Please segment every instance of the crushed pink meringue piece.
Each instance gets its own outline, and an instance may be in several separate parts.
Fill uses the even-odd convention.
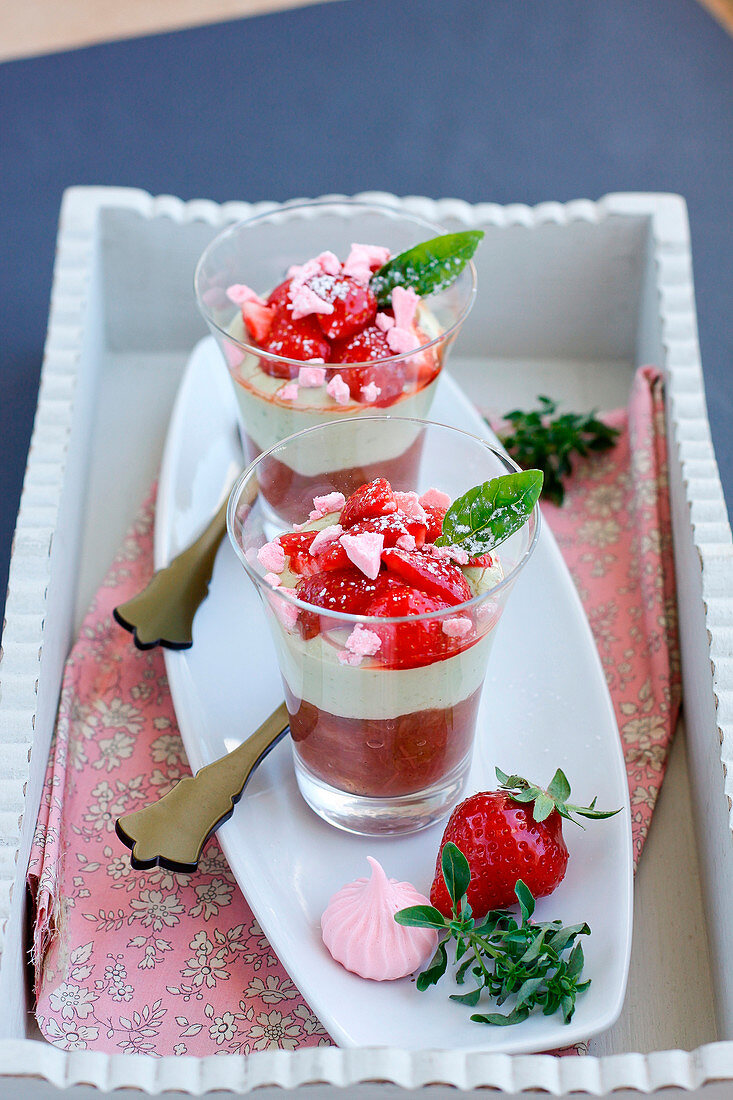
[[[427,517],[416,492],[412,491],[406,493],[400,492],[394,492],[394,498],[397,503],[397,509],[407,516],[415,519],[421,523],[427,523]]]
[[[348,970],[364,978],[381,981],[403,978],[420,968],[434,953],[438,940],[435,930],[398,925],[393,914],[403,907],[428,904],[428,899],[411,884],[388,878],[377,860],[370,856],[371,879],[359,878],[345,886],[332,896],[321,918],[323,942],[333,958]]]
[[[363,657],[358,654],[349,652],[348,650],[340,650],[337,655],[338,660],[342,665],[346,665],[354,667],[358,666],[362,663]]]
[[[330,314],[334,312],[334,305],[323,299],[305,284],[301,283],[291,295],[292,315],[293,320],[297,320],[312,314]]]
[[[381,638],[374,632],[357,624],[346,641],[345,649],[338,654],[338,658],[341,663],[355,666],[361,663],[364,656],[374,656],[381,646]]]
[[[233,344],[225,343],[223,346],[224,353],[229,367],[232,371],[236,370],[242,363],[245,357],[245,352]]]
[[[391,301],[395,319],[395,328],[410,330],[413,326],[418,305],[420,300],[418,295],[413,288],[406,288],[398,286],[393,289],[391,296]]]
[[[226,289],[226,294],[230,301],[237,305],[242,305],[246,302],[252,301],[262,305],[266,305],[266,301],[251,288],[245,284],[233,284]]]
[[[265,543],[257,552],[257,559],[267,571],[278,574],[283,572],[285,565],[285,560],[286,556],[282,545],[274,541]]]
[[[322,552],[342,535],[343,529],[340,524],[334,524],[318,532],[309,547],[309,554],[314,556]]]
[[[453,561],[460,565],[466,565],[469,560],[469,553],[463,548],[451,546],[447,548],[450,552],[451,557]]]
[[[396,541],[396,546],[406,551],[412,551],[416,550],[416,542],[414,536],[408,532],[408,533],[401,535]]]
[[[334,492],[321,496],[316,496],[313,500],[314,508],[323,516],[343,509],[346,499],[343,493],[334,491]]]
[[[382,332],[386,332],[395,326],[395,319],[387,314],[378,312],[375,319],[375,324]]]
[[[403,354],[415,351],[420,346],[420,342],[414,330],[407,330],[395,326],[387,331],[386,338],[390,349],[397,354]]]
[[[273,587],[281,587],[281,580],[277,573],[269,572],[264,575],[264,581],[271,585]]]
[[[361,387],[361,393],[366,403],[374,403],[381,393],[381,387],[378,386],[372,381]]]
[[[370,579],[375,580],[379,572],[381,561],[381,555],[384,545],[384,534],[372,532],[365,532],[355,535],[342,535],[340,541],[350,561]]]
[[[324,385],[326,373],[325,368],[316,366],[309,366],[300,367],[298,377],[298,385],[305,388],[314,388]]]
[[[374,270],[386,263],[390,257],[389,249],[384,247],[352,243],[350,252],[343,266],[343,273],[362,283],[368,283]]]
[[[277,393],[278,398],[285,401],[293,401],[297,399],[298,395],[298,383],[294,382],[289,382],[278,390]]]
[[[332,251],[326,250],[318,255],[314,261],[319,264],[320,269],[323,273],[335,276],[341,274],[341,264],[337,257]]]
[[[321,266],[317,259],[311,259],[300,265],[291,265],[288,269],[286,274],[288,278],[292,280],[291,292],[308,279],[316,275],[321,273]]]
[[[466,616],[457,616],[443,621],[442,626],[442,632],[447,636],[453,638],[462,638],[472,630],[472,622],[470,618]]]
[[[327,394],[335,400],[339,405],[345,405],[349,402],[350,396],[350,390],[340,374],[336,374],[327,385]]]
[[[276,598],[271,601],[271,605],[278,619],[285,629],[292,631],[296,625],[298,617],[298,608],[286,601]],[[287,594],[291,596],[296,596],[295,589],[284,586],[278,586],[278,592]]]
[[[380,636],[373,631],[358,624],[354,628],[345,643],[346,648],[351,652],[365,656],[373,656],[380,649],[382,642]]]
[[[451,497],[447,494],[435,488],[431,488],[419,497],[420,503],[424,506],[428,506],[441,509],[447,509],[452,502]]]

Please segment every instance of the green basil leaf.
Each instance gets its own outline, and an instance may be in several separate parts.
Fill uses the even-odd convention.
[[[393,258],[375,272],[370,281],[370,287],[377,298],[378,305],[383,308],[391,306],[391,291],[396,287],[412,287],[422,298],[446,288],[456,279],[472,256],[484,235],[483,231],[472,230],[443,235],[421,243]]]
[[[467,859],[456,845],[449,841],[444,847],[441,858],[442,872],[448,892],[456,907],[460,900],[466,893],[471,877],[469,865]]]
[[[497,477],[473,488],[453,502],[443,520],[442,533],[436,541],[436,545],[452,545],[464,549],[473,557],[489,551],[507,539],[524,525],[538,500],[543,484],[542,471],[528,470]]]

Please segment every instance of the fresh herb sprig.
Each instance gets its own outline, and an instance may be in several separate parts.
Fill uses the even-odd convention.
[[[526,470],[515,473],[499,476],[469,490],[451,504],[444,516],[441,535],[434,541],[437,546],[450,545],[464,549],[473,557],[490,551],[522,527],[533,510],[542,489],[543,475],[540,470]]]
[[[560,1011],[566,1025],[572,1019],[577,996],[589,988],[590,979],[581,980],[584,958],[581,944],[575,942],[578,936],[591,934],[587,923],[563,927],[560,921],[537,923],[531,921],[535,906],[534,897],[521,879],[516,883],[515,891],[520,910],[520,921],[510,910],[493,910],[480,922],[474,921],[466,893],[470,880],[469,863],[456,845],[448,841],[443,850],[441,864],[443,877],[452,902],[452,917],[447,919],[431,905],[409,907],[396,912],[394,920],[405,926],[430,928],[445,934],[429,966],[417,977],[417,988],[422,991],[438,983],[448,968],[447,946],[451,939],[455,941],[456,982],[462,986],[469,976],[475,983],[475,987],[465,994],[450,994],[451,999],[473,1008],[477,1006],[484,989],[499,1007],[512,997],[513,1003],[508,1013],[493,1012],[471,1014],[471,1021],[492,1025],[505,1026],[525,1021],[533,1010],[540,1009],[546,1016]]]
[[[377,298],[378,305],[383,309],[391,304],[391,292],[396,287],[412,287],[422,298],[446,288],[456,279],[473,255],[485,233],[479,230],[470,230],[440,236],[423,242],[395,256],[373,274],[370,281],[370,287]]]
[[[512,410],[502,418],[512,426],[512,430],[501,435],[501,441],[517,464],[524,468],[534,467],[543,471],[545,478],[543,491],[545,498],[558,505],[562,504],[565,492],[563,481],[571,471],[571,458],[575,455],[586,456],[592,452],[600,452],[610,449],[616,442],[619,432],[598,419],[595,411],[588,414],[565,413],[557,415],[558,403],[541,394],[537,399],[541,407],[532,411]]]

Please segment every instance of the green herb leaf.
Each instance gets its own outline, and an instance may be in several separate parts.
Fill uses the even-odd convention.
[[[543,496],[557,505],[562,505],[565,490],[563,482],[571,472],[571,460],[574,455],[586,456],[589,452],[598,453],[613,447],[619,435],[618,430],[610,427],[597,418],[596,413],[584,414],[568,413],[557,415],[557,403],[545,396],[538,396],[540,408],[532,411],[513,410],[502,418],[511,425],[511,430],[502,433],[501,439],[508,452],[522,468],[539,468],[544,474]]]
[[[457,910],[459,901],[466,893],[470,879],[470,868],[465,856],[453,842],[447,842],[443,849],[441,860],[441,867],[444,880],[450,897]]]
[[[443,519],[442,534],[435,541],[437,545],[451,545],[464,549],[473,557],[493,549],[522,527],[533,510],[541,491],[544,475],[538,470],[529,470],[497,477],[474,487],[453,502]]]
[[[446,929],[447,923],[442,914],[434,907],[427,905],[419,905],[405,908],[396,912],[394,916],[395,921],[404,926],[439,929]]]
[[[478,1005],[484,989],[499,1007],[508,1000],[513,1002],[509,1012],[471,1015],[473,1021],[496,1026],[507,1026],[524,1020],[536,1009],[548,1015],[560,1010],[566,1023],[572,1018],[576,998],[590,986],[590,980],[580,981],[583,964],[582,948],[575,941],[578,936],[591,934],[586,924],[563,928],[559,921],[532,924],[535,901],[526,884],[519,880],[515,889],[520,909],[520,924],[510,910],[492,910],[478,924],[472,920],[464,895],[454,898],[453,919],[442,922],[445,934],[430,965],[417,979],[417,989],[423,991],[437,983],[447,971],[447,943],[452,939],[456,942],[456,983],[462,986],[469,973],[475,980],[475,987],[466,993],[449,995],[452,1000],[470,1007]],[[455,892],[471,881],[464,855],[452,844],[449,856],[441,861],[446,884]],[[431,906],[418,906],[395,915],[402,924],[412,923],[411,914],[435,913]]]
[[[475,1007],[480,998],[481,990],[481,985],[468,993],[460,995],[456,994],[450,994],[449,996],[451,1000],[464,1004],[471,1007]]]
[[[440,236],[421,243],[393,258],[375,272],[370,281],[370,287],[377,298],[378,305],[382,308],[391,306],[391,292],[396,287],[412,287],[422,298],[444,289],[454,281],[471,258],[484,235],[482,231],[473,230]]]
[[[527,921],[534,913],[535,903],[532,893],[523,881],[520,878],[515,885],[515,894],[519,903],[523,921]]]
[[[447,968],[447,954],[445,943],[440,943],[428,969],[424,971],[418,976],[416,984],[419,991],[424,991],[430,986],[436,984],[445,973]]]

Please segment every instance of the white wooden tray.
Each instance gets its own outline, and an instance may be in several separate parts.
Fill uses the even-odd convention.
[[[477,225],[487,232],[479,257],[480,299],[463,332],[451,367],[468,394],[484,403],[489,392],[500,410],[548,392],[581,408],[623,404],[635,366],[655,361],[667,371],[671,485],[680,604],[689,779],[683,738],[678,739],[638,876],[631,977],[624,1012],[613,1030],[593,1041],[591,1057],[323,1049],[176,1060],[59,1051],[38,1040],[28,999],[24,961],[25,871],[51,736],[64,658],[85,609],[158,466],[170,404],[191,347],[204,332],[193,303],[191,280],[196,257],[222,224],[272,205],[193,203],[122,189],[77,188],[64,197],[41,392],[12,558],[0,674],[0,915],[5,925],[0,976],[0,1094],[39,1097],[64,1089],[73,1097],[124,1087],[191,1094],[303,1087],[313,1096],[340,1090],[381,1099],[432,1084],[436,1098],[456,1087],[557,1095],[649,1092],[663,1087],[713,1097],[733,1093],[733,1043],[724,1042],[733,1032],[733,858],[728,761],[733,755],[733,629],[733,547],[707,423],[697,342],[687,222],[683,200],[669,195],[610,195],[598,202],[546,203],[536,208],[377,196],[452,228]],[[699,839],[699,863],[693,842],[692,820]]]

